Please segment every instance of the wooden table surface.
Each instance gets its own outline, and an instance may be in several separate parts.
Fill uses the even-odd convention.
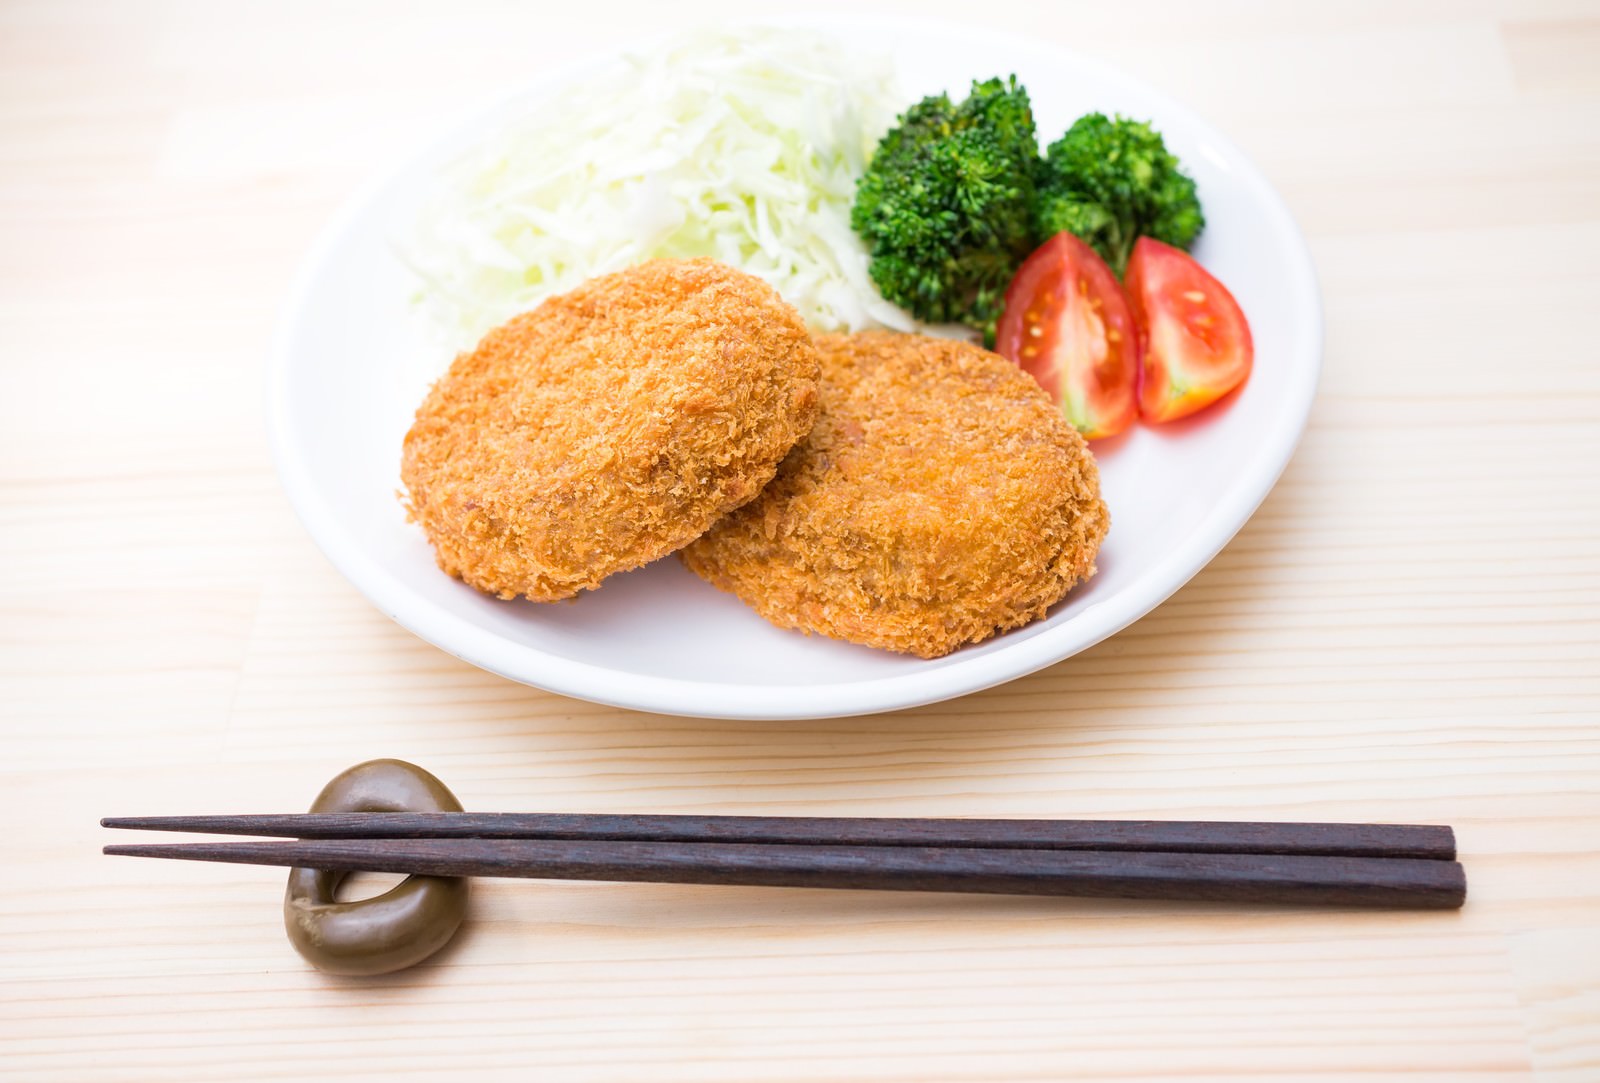
[[[750,3],[647,4],[62,2],[0,2],[0,657],[1,703],[0,1076],[72,1080],[496,1078],[567,1080],[1600,1080],[1600,360],[1595,325],[1600,235],[1600,5],[1420,2],[982,6],[985,22],[1093,51],[1190,103],[1240,142],[1282,191],[1309,237],[1326,295],[1326,375],[1303,444],[1275,492],[1219,559],[1155,613],[1087,653],[993,691],[898,715],[784,724],[655,717],[577,702],[498,680],[432,649],[381,616],[330,568],[293,517],[268,462],[261,395],[269,337],[292,273],[337,203],[425,129],[560,59],[692,16],[714,21],[760,11]],[[302,965],[280,928],[280,871],[102,859],[101,814],[299,808],[341,767],[381,754],[423,762],[477,809],[989,816],[1185,817],[1450,822],[1458,827],[1472,898],[1460,913],[1379,913],[766,889],[485,882],[460,940],[427,965],[380,980],[333,980]],[[971,4],[907,3],[885,9],[972,20]]]

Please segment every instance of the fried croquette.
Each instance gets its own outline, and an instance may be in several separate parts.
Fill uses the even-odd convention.
[[[1034,620],[1094,571],[1094,557],[1109,525],[1095,463],[1084,441],[1030,376],[998,355],[964,343],[888,332],[814,336],[822,360],[821,409],[815,428],[789,455],[760,497],[723,520],[679,554],[687,566],[719,589],[733,593],[774,624],[931,659]]]
[[[759,493],[788,451],[812,426],[817,406],[818,355],[798,314],[761,280],[713,260],[657,260],[595,279],[503,324],[455,361],[426,397],[404,442],[402,472],[412,518],[424,528],[442,570],[502,599],[559,600],[674,551]]]

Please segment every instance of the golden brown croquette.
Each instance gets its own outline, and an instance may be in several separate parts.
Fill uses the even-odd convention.
[[[682,546],[759,493],[789,449],[810,429],[816,413],[818,358],[799,315],[761,280],[712,260],[654,261],[592,280],[491,331],[471,352],[460,355],[427,396],[404,442],[402,468],[411,515],[425,530],[443,570],[490,594],[551,602],[596,586],[608,575],[645,564]]]
[[[680,554],[688,567],[720,589],[734,593],[774,624],[925,657],[936,657],[1034,620],[1094,571],[1094,557],[1109,525],[1094,460],[1084,441],[1030,376],[998,355],[964,343],[888,332],[815,336],[822,363],[821,410],[812,432],[791,452],[760,497],[721,521]]]

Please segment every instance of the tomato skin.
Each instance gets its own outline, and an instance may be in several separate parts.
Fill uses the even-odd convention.
[[[1139,329],[1142,356],[1138,394],[1140,414],[1148,423],[1168,422],[1195,413],[1245,383],[1253,367],[1253,342],[1248,323],[1237,302],[1223,284],[1183,251],[1142,236],[1136,241],[1125,275],[1126,293]]]
[[[1028,257],[1007,288],[1004,311],[997,324],[996,351],[1029,372],[1059,405],[1064,416],[1089,440],[1108,437],[1126,430],[1138,417],[1139,338],[1130,305],[1114,274],[1094,250],[1071,233],[1059,232]]]

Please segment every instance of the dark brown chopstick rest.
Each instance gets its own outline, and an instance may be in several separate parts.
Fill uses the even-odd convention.
[[[343,902],[336,900],[338,886],[351,869],[299,863],[290,872],[284,900],[284,920],[290,942],[304,959],[323,972],[360,977],[388,973],[419,963],[450,942],[465,916],[468,897],[468,879],[445,875],[429,875],[422,869],[394,870],[413,874],[386,892],[367,899]],[[401,760],[379,759],[355,765],[329,781],[311,806],[312,813],[352,813],[364,816],[405,812],[461,812],[460,802],[440,780],[421,768]]]

